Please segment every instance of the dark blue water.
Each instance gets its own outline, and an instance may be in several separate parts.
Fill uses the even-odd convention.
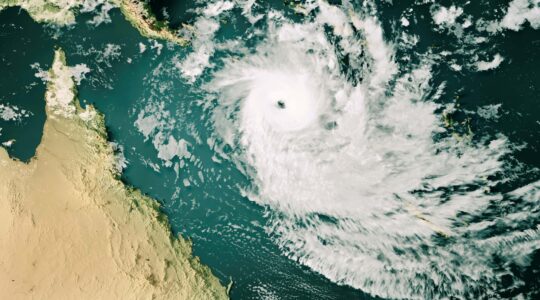
[[[162,168],[158,174],[144,162],[151,161],[159,165],[154,147],[134,127],[141,101],[152,94],[151,88],[147,86],[149,71],[178,53],[183,54],[184,49],[174,45],[164,48],[160,56],[149,54],[150,50],[140,55],[138,42],[149,42],[127,23],[116,9],[112,14],[113,22],[96,28],[84,25],[84,15],[78,21],[83,24],[60,32],[60,36],[55,38],[56,30],[38,25],[23,11],[13,8],[2,12],[0,19],[3,28],[2,47],[3,62],[11,64],[9,71],[24,74],[27,80],[22,87],[34,82],[38,83],[31,93],[10,102],[15,104],[28,103],[24,108],[34,113],[33,117],[22,123],[4,125],[2,139],[16,138],[17,142],[8,150],[12,156],[27,160],[32,157],[40,140],[44,119],[44,99],[45,85],[33,76],[35,72],[28,65],[38,61],[44,70],[51,65],[54,46],[63,47],[69,65],[84,63],[93,71],[78,89],[80,102],[93,104],[106,115],[106,123],[110,140],[123,145],[125,155],[129,163],[123,174],[123,180],[162,202],[164,211],[169,217],[173,230],[194,241],[194,252],[226,285],[231,278],[235,283],[231,293],[232,299],[258,299],[265,296],[282,295],[292,298],[333,298],[362,299],[367,297],[361,292],[345,286],[339,286],[284,257],[263,230],[262,225],[265,221],[263,209],[239,194],[235,186],[216,183],[213,177],[217,173],[227,176],[227,180],[247,185],[247,179],[230,164],[224,162],[220,167],[226,171],[216,171],[210,158],[214,153],[205,145],[196,145],[193,152],[200,158],[197,162],[188,162],[177,180],[173,168]],[[170,84],[166,91],[170,110],[192,110],[193,119],[197,120],[201,110],[193,101],[198,98],[196,93],[188,94],[190,87],[175,76],[167,73],[160,81]],[[173,196],[177,186],[182,186],[182,179],[194,176],[201,169],[205,171],[205,182],[182,190],[180,194]],[[93,53],[87,49],[104,50],[108,44],[121,45],[121,56],[102,60],[99,53]],[[10,76],[1,81],[2,85],[22,93],[21,84]],[[22,51],[30,42],[40,46],[26,56],[8,55],[13,51]],[[189,139],[181,125],[173,133]],[[24,28],[10,33],[11,24]],[[126,61],[127,56],[134,58],[131,64]],[[184,121],[178,120],[179,126]]]
[[[211,159],[215,154],[205,141],[213,134],[207,130],[211,121],[198,102],[205,97],[198,82],[190,84],[181,77],[173,62],[186,56],[189,50],[161,41],[163,50],[151,49],[154,42],[142,37],[115,9],[111,13],[112,23],[95,27],[85,23],[89,16],[79,15],[76,26],[59,29],[34,22],[27,13],[11,7],[0,14],[0,103],[15,105],[30,111],[32,115],[17,122],[0,120],[0,142],[16,139],[14,145],[7,149],[11,156],[26,161],[32,157],[39,142],[44,121],[44,84],[33,75],[37,72],[29,66],[36,62],[46,71],[52,62],[54,46],[64,48],[69,66],[84,63],[92,70],[79,86],[79,101],[95,105],[105,116],[110,140],[123,146],[125,156],[129,163],[123,172],[123,180],[158,200],[169,218],[173,231],[193,240],[195,254],[226,284],[232,278],[234,285],[231,294],[232,299],[372,299],[361,291],[335,283],[284,256],[265,231],[265,209],[250,201],[239,192],[239,187],[249,186],[250,182],[229,160],[217,163]],[[512,163],[523,168],[522,175],[497,188],[508,191],[540,179],[535,169],[540,167],[540,54],[540,32],[528,27],[518,32],[508,32],[492,39],[487,46],[511,61],[490,72],[453,72],[446,66],[438,66],[434,83],[446,82],[448,92],[438,101],[445,103],[457,102],[462,109],[451,116],[463,125],[455,130],[471,130],[476,133],[505,134],[513,143],[525,145],[513,152]],[[184,165],[176,172],[173,167],[164,166],[150,138],[146,140],[135,124],[141,112],[157,101],[172,117],[174,124],[165,124],[162,132],[190,143],[194,159],[184,159]],[[416,48],[420,52],[433,48],[455,50],[457,42],[450,35],[429,30],[430,12],[428,5],[416,7],[417,26],[413,28],[422,38]],[[187,2],[154,1],[152,6],[159,18],[164,18],[163,9],[171,16],[170,23],[174,28],[193,19],[194,15]],[[531,267],[514,271],[525,283],[520,290],[507,291],[501,296],[511,296],[523,291],[540,291],[540,250],[532,256]],[[402,12],[410,6],[410,0],[392,4],[383,3],[380,15],[388,39],[393,40],[393,29]],[[217,33],[217,40],[239,35],[250,26],[235,10]],[[498,119],[488,120],[466,113],[484,105],[502,103],[502,112]],[[484,2],[472,3],[479,18],[500,6]],[[279,0],[259,8],[273,7],[285,10],[287,6]],[[140,53],[139,43],[146,44],[146,51]],[[180,164],[180,159],[174,157],[171,162]],[[291,18],[302,18],[289,11]],[[107,56],[106,49],[117,49]],[[396,53],[398,59],[407,53]],[[533,227],[539,220],[531,220]],[[187,187],[183,180],[190,180]],[[454,54],[458,60],[461,54]]]

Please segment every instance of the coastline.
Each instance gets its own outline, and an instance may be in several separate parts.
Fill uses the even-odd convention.
[[[198,258],[192,256],[190,241],[172,236],[166,216],[160,213],[158,202],[121,182],[114,164],[114,152],[107,140],[103,115],[90,106],[83,110],[76,100],[76,87],[62,51],[56,49],[54,61],[49,74],[46,96],[46,120],[42,140],[33,159],[27,164],[10,158],[4,148],[0,148],[0,181],[5,182],[0,187],[0,298],[72,298],[76,299],[115,298],[204,299],[228,299],[227,290],[206,266],[202,265]]]
[[[186,46],[190,43],[188,39],[181,37],[176,34],[165,24],[161,24],[157,21],[155,16],[151,12],[149,8],[145,6],[145,3],[137,0],[115,0],[122,13],[128,22],[132,24],[132,26],[136,28],[142,36],[153,39],[160,39],[169,41],[177,44],[181,46]]]
[[[75,15],[74,10],[81,5],[82,1],[80,0],[25,0],[0,0],[0,11],[6,8],[11,7],[18,6],[26,10],[33,19],[37,22],[46,22],[64,26],[72,24],[75,22]]]
[[[131,0],[107,0],[106,3],[117,6],[125,18],[131,25],[137,29],[142,36],[153,39],[165,40],[183,46],[189,45],[189,40],[178,35],[176,32],[169,28],[166,22],[158,21],[148,6],[145,1]],[[26,10],[33,19],[37,22],[44,22],[54,24],[61,26],[65,26],[74,24],[76,15],[83,5],[84,0],[0,0],[0,11],[9,7],[18,6]]]

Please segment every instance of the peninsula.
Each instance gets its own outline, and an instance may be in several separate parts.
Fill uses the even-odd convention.
[[[191,254],[191,242],[172,235],[166,217],[159,212],[159,204],[136,189],[126,186],[120,179],[115,164],[114,152],[107,139],[103,116],[91,106],[81,109],[76,98],[76,88],[70,68],[66,65],[64,53],[58,48],[48,75],[46,98],[46,120],[42,140],[33,159],[27,164],[10,158],[4,148],[0,148],[0,242],[0,299],[228,299],[227,292],[210,270]]]
[[[147,1],[141,0],[100,0],[85,3],[85,0],[0,0],[0,11],[5,8],[14,6],[18,6],[26,10],[33,19],[38,22],[45,22],[62,26],[74,24],[76,15],[84,5],[107,5],[110,7],[118,7],[124,16],[139,32],[143,36],[153,39],[165,40],[183,46],[188,45],[189,40],[183,37],[177,32],[173,30],[163,21],[159,21],[152,12]]]

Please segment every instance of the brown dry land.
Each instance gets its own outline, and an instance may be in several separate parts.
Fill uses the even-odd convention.
[[[75,87],[62,52],[57,49],[46,96],[47,106],[47,120],[44,127],[43,137],[35,158],[27,164],[11,159],[4,149],[0,147],[0,299],[227,299],[226,290],[208,268],[192,255],[190,242],[172,236],[166,218],[160,213],[158,203],[135,189],[126,187],[118,178],[112,147],[108,143],[102,115],[89,106],[85,111],[72,100],[66,101],[62,97],[75,95]]]

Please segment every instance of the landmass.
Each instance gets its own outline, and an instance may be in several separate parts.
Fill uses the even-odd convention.
[[[38,22],[47,22],[62,25],[74,24],[75,20],[75,15],[74,11],[81,6],[84,0],[0,0],[0,11],[8,7],[18,6],[26,10],[33,19]]]
[[[90,2],[83,0],[0,0],[0,11],[7,7],[18,6],[26,10],[33,19],[38,22],[45,22],[63,26],[74,24],[76,13],[82,10],[89,11],[96,8],[100,5],[113,5],[119,7],[125,18],[144,36],[148,38],[166,40],[184,46],[188,44],[189,40],[181,36],[178,32],[171,29],[165,21],[159,21],[152,12],[147,2],[143,0],[97,0]]]
[[[143,36],[154,39],[162,39],[184,46],[189,45],[189,40],[181,36],[176,32],[169,28],[168,24],[163,21],[158,21],[155,16],[151,11],[146,1],[132,0],[115,0],[122,12],[124,16]]]
[[[76,88],[70,68],[66,66],[64,53],[58,48],[49,74],[46,96],[46,121],[41,142],[33,159],[27,164],[10,158],[5,150],[0,147],[0,236],[0,299],[7,299],[200,299],[228,299],[226,290],[208,268],[192,255],[190,242],[179,237],[173,237],[166,217],[159,212],[159,204],[136,189],[126,186],[119,178],[119,172],[116,168],[113,147],[108,143],[103,116],[91,106],[81,109],[76,98]]]

